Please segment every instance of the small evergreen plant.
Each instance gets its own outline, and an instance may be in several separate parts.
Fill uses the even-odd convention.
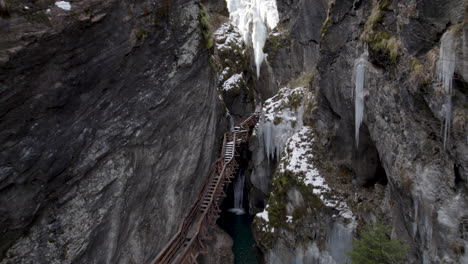
[[[354,239],[353,250],[352,252],[347,252],[347,254],[350,258],[353,264],[400,264],[407,263],[407,257],[409,248],[400,240],[390,238],[391,227],[381,223],[377,223],[367,227],[360,233],[360,239]]]

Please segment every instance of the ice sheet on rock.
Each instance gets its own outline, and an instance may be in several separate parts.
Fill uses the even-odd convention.
[[[245,42],[252,46],[254,50],[255,60],[257,71],[257,78],[260,74],[260,66],[264,59],[265,55],[263,52],[263,48],[265,44],[268,32],[268,30],[271,30],[276,27],[279,21],[279,14],[277,10],[276,0],[226,0],[231,20],[238,28]]]
[[[353,218],[353,215],[347,204],[334,194],[323,176],[321,176],[313,164],[312,159],[314,158],[313,151],[313,134],[310,127],[305,126],[288,140],[286,149],[281,159],[278,169],[283,174],[286,170],[292,172],[307,185],[311,185],[313,188],[313,192],[326,206],[335,208],[340,212],[339,215],[345,218]]]

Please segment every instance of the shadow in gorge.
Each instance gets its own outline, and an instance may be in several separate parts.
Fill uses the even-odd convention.
[[[236,159],[239,165],[238,172],[235,179],[229,186],[227,190],[227,196],[224,200],[221,206],[222,211],[217,223],[222,229],[230,235],[233,240],[233,244],[234,264],[254,264],[258,263],[257,258],[258,251],[255,242],[252,231],[253,216],[248,213],[248,197],[247,170],[251,155],[247,144],[242,144],[240,148],[240,155]]]

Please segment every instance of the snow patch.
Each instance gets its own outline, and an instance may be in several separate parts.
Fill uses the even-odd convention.
[[[268,223],[269,222],[269,218],[268,209],[269,206],[267,205],[264,210],[264,211],[261,212],[256,214],[256,217],[258,217],[262,219],[266,222]]]
[[[268,232],[273,233],[275,232],[275,228],[270,226],[269,223],[269,215],[268,210],[269,206],[267,205],[264,210],[263,212],[257,213],[255,217],[261,219],[263,223],[261,225],[261,231],[264,232]]]
[[[332,190],[326,182],[325,178],[319,174],[317,168],[313,165],[312,161],[314,157],[313,152],[313,145],[314,139],[312,131],[310,127],[305,126],[288,140],[284,154],[281,159],[278,169],[280,173],[284,173],[286,170],[294,173],[306,185],[313,187],[313,193],[328,207],[333,207],[339,211],[339,216],[346,218],[353,218],[353,215],[347,204],[332,192]]]
[[[242,37],[238,31],[234,29],[234,25],[230,23],[225,23],[215,32],[216,48],[222,51],[231,50],[233,46],[235,46],[242,47],[243,43],[244,43]]]
[[[71,10],[71,4],[69,2],[63,1],[57,1],[59,2],[55,2],[55,5],[60,8],[64,10],[69,11]]]
[[[233,75],[223,83],[222,87],[224,91],[228,91],[235,88],[238,88],[240,84],[243,79],[243,78],[242,74],[235,74]]]

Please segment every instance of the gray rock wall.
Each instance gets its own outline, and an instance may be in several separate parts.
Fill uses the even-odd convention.
[[[317,106],[305,116],[319,133],[321,140],[317,150],[323,162],[319,168],[335,193],[342,194],[356,217],[359,228],[379,218],[393,226],[393,236],[404,239],[411,247],[410,260],[416,263],[464,263],[467,259],[468,246],[466,230],[468,206],[467,195],[467,147],[466,106],[467,98],[465,72],[466,28],[464,14],[468,2],[459,0],[445,1],[386,1],[389,5],[381,9],[382,17],[370,23],[378,1],[363,1],[345,0],[326,3],[319,1],[277,1],[282,19],[280,27],[285,27],[291,38],[283,42],[279,49],[270,49],[268,64],[272,82],[285,83],[308,69],[300,58],[308,58],[308,65],[317,66],[318,73],[311,82],[318,99]],[[452,97],[453,107],[452,131],[445,149],[441,132],[443,121],[443,100],[441,84],[436,75],[441,35],[450,30],[456,31],[457,63]],[[370,49],[370,65],[367,75],[364,117],[357,149],[354,137],[354,83],[353,70],[355,61],[363,51],[366,41]],[[304,261],[304,256],[312,256],[315,249],[313,242],[321,242],[315,238],[310,238],[311,245],[308,249],[296,251],[299,245],[285,245],[286,238],[268,242],[266,259],[272,263],[279,259],[284,262],[294,262],[298,256]],[[294,49],[292,44],[306,36],[315,39],[319,35],[319,48],[314,56],[309,56],[307,49]],[[376,32],[385,32],[396,41],[397,56],[392,58],[392,44],[385,44],[384,48],[375,48],[382,39],[368,37],[370,27]],[[293,241],[306,231],[301,229],[292,231],[285,230],[283,235]],[[319,235],[328,238],[334,235],[328,230],[319,229]],[[309,27],[301,21],[296,28],[291,21],[300,21],[305,16],[304,21],[313,21]],[[310,225],[325,225],[324,220],[310,219]],[[315,10],[329,10],[328,18]],[[327,250],[320,253],[324,258],[331,253]],[[326,263],[323,259],[316,263]],[[295,9],[304,6],[300,11]]]
[[[369,128],[369,134],[361,133],[366,140],[374,144],[389,181],[386,199],[392,201],[389,206],[381,205],[384,210],[388,210],[384,218],[393,222],[396,236],[405,238],[413,249],[412,259],[417,263],[462,263],[463,254],[460,254],[466,246],[466,237],[460,227],[464,226],[467,210],[465,169],[468,165],[466,161],[466,131],[452,131],[450,147],[444,149],[440,129],[443,120],[439,113],[441,105],[433,106],[433,98],[441,98],[437,91],[440,84],[435,77],[434,69],[427,58],[434,54],[438,54],[438,43],[447,26],[463,22],[463,10],[466,3],[462,1],[425,2],[407,1],[393,1],[384,14],[382,22],[378,24],[379,29],[389,32],[401,42],[398,61],[393,64],[385,61],[390,59],[387,55],[371,50],[370,65],[367,84],[368,93],[365,98],[365,109],[364,128]],[[363,153],[351,144],[342,144],[346,141],[352,143],[354,115],[353,83],[352,79],[354,61],[362,50],[358,49],[363,28],[374,6],[370,3],[364,3],[357,9],[352,1],[340,1],[332,10],[333,21],[322,41],[319,66],[320,76],[320,91],[332,111],[339,116],[339,124],[332,134],[338,138],[332,145],[339,146],[348,153]],[[416,59],[421,60],[423,69],[430,73],[426,84],[422,85],[409,81],[416,70],[409,65]],[[455,87],[454,93],[459,102],[465,101],[468,95]],[[359,167],[355,167],[355,180],[361,179],[366,173],[359,173]],[[455,102],[453,112],[464,111],[462,105]],[[456,203],[457,212],[449,210],[455,206],[450,203]]]
[[[11,18],[0,17],[0,146],[0,201],[1,263],[149,263],[175,232],[198,192],[218,149],[216,144],[225,128],[220,121],[224,114],[217,95],[214,78],[209,66],[208,52],[204,46],[198,19],[199,7],[195,1],[184,0],[170,1],[74,1],[70,12],[54,6],[54,1],[22,1],[15,1],[10,10]]]

